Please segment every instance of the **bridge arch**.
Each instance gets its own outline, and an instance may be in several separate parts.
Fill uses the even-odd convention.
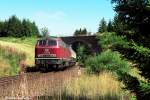
[[[79,43],[86,46],[88,50],[89,49],[91,52],[92,53],[99,53],[101,51],[100,47],[98,43],[98,41],[96,37],[97,36],[70,36],[66,37],[61,37],[63,41],[69,45],[71,45],[74,50],[77,46],[75,46],[79,44],[77,43]]]
[[[79,46],[80,48],[81,46],[85,48],[88,53],[92,53],[93,51],[92,52],[92,48],[91,44],[89,44],[86,42],[82,40],[77,40],[79,41],[74,41],[70,44],[72,48],[76,53],[78,48],[79,50]]]

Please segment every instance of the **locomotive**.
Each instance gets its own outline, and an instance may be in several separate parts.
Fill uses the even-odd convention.
[[[36,68],[37,66],[40,70],[44,70],[44,71],[48,69],[63,69],[63,68],[75,65],[76,53],[72,50],[71,46],[67,45],[61,38],[57,38],[51,37],[52,38],[39,39],[36,44],[35,49],[35,62]]]

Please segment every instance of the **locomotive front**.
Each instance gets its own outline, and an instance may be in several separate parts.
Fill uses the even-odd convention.
[[[69,48],[69,46],[68,46],[59,38],[50,38],[48,39],[42,39],[38,40],[36,45],[35,48],[35,65],[41,69],[45,69],[44,70],[51,68],[57,68],[67,66],[69,66],[71,59],[72,61],[71,56],[71,52]]]

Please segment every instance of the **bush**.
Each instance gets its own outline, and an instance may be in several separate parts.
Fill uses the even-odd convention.
[[[114,72],[116,74],[124,73],[129,71],[129,66],[130,66],[128,62],[126,60],[122,59],[121,55],[117,52],[114,52],[110,50],[106,50],[108,51],[103,52],[99,55],[92,57],[86,60],[85,65],[86,63],[87,68],[89,73],[99,73],[103,71],[108,70]]]
[[[123,47],[121,46],[126,47],[130,44],[127,42],[127,41],[124,36],[117,36],[116,33],[111,32],[113,33],[106,32],[108,33],[104,33],[102,34],[97,36],[98,39],[100,40],[99,43],[101,46],[103,50],[111,49],[115,49],[117,47]]]
[[[119,74],[116,74],[119,76],[118,79],[123,82],[126,87],[126,89],[130,90],[130,91],[135,93],[138,100],[149,100],[150,98],[150,91],[149,93],[150,87],[149,81],[150,83],[150,72],[149,74],[150,66],[150,49],[142,46],[137,45],[134,41],[127,41],[127,39],[123,36],[119,36],[115,33],[103,33],[102,35],[98,36],[99,42],[101,44],[103,51],[110,49],[114,51],[118,51],[123,57],[129,60],[133,63],[134,63],[139,66],[138,69],[140,70],[140,74],[145,78],[144,84],[139,78],[133,76],[128,72],[125,73],[124,70],[118,68],[117,71],[118,69]],[[115,62],[117,66],[119,65],[118,62]],[[108,69],[107,67],[103,67],[104,69]],[[114,62],[114,58],[112,57],[112,62],[113,60]],[[126,67],[126,65],[128,63],[124,63]],[[109,55],[109,56],[113,56],[114,55]],[[110,59],[111,57],[107,57]],[[103,61],[101,60],[100,60],[101,62]],[[121,60],[121,61],[125,62],[122,60]],[[97,62],[99,63],[98,60]],[[113,63],[112,65],[114,66]],[[98,63],[97,65],[99,65]],[[89,61],[90,63],[90,60]],[[122,64],[123,66],[123,63]]]

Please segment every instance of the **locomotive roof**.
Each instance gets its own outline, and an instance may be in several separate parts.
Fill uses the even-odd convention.
[[[46,38],[41,38],[37,40],[51,40],[49,39],[54,40],[61,40],[61,38],[55,37],[50,37]]]

